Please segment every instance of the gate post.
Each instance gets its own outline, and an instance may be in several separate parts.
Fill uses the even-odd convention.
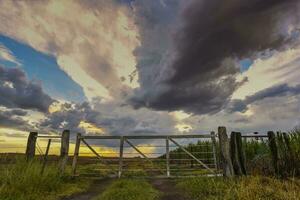
[[[166,165],[167,171],[167,177],[171,176],[170,175],[170,171],[169,160],[170,160],[169,153],[169,139],[167,136],[166,141],[166,163],[167,167]]]
[[[240,132],[237,132],[236,135],[236,139],[237,151],[240,165],[241,169],[243,175],[247,175],[247,173],[245,163],[245,156],[243,148],[242,140],[242,136]]]
[[[68,159],[69,147],[70,131],[68,130],[64,130],[62,134],[61,143],[60,160],[60,173],[63,173],[65,169],[65,167],[67,164]]]
[[[231,134],[230,141],[230,150],[231,158],[232,162],[235,175],[242,175],[242,172],[239,160],[239,155],[237,145],[237,136],[236,138],[237,133],[236,132],[232,132]]]
[[[278,164],[279,166],[278,159],[278,153],[276,141],[276,137],[273,131],[270,131],[266,134],[268,134],[269,144],[270,150],[271,150],[273,165],[275,172],[276,176],[280,175],[279,174],[279,168]]]
[[[232,163],[230,156],[230,151],[229,140],[226,131],[226,127],[218,127],[218,131],[220,150],[220,154],[221,154],[220,158],[223,171],[223,175],[226,177],[232,177],[234,174]]]
[[[72,166],[72,174],[74,177],[76,173],[77,161],[79,153],[81,138],[81,134],[79,133],[78,132],[76,140],[76,144],[74,154]]]
[[[124,138],[125,137],[121,136],[120,141],[119,157],[119,165],[118,178],[121,178],[123,165],[123,150],[124,142]]]
[[[36,132],[30,132],[29,136],[28,137],[27,143],[26,154],[26,159],[29,160],[33,159],[35,155],[35,151],[36,141],[38,133]]]

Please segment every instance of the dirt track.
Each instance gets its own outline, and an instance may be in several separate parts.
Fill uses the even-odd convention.
[[[162,193],[160,200],[185,200],[183,197],[175,187],[175,182],[174,180],[166,179],[156,179],[148,181],[153,185],[153,187]],[[90,200],[98,195],[102,193],[109,184],[115,180],[113,179],[106,179],[102,180],[98,180],[93,183],[89,189],[89,190],[81,194],[74,195],[70,197],[64,198],[61,200]]]
[[[151,181],[151,182],[154,188],[156,189],[162,193],[160,200],[185,200],[178,190],[175,187],[175,181],[170,179],[155,179]]]
[[[114,179],[104,179],[102,180],[96,180],[87,191],[81,194],[74,195],[66,198],[61,199],[63,200],[90,200],[98,195],[104,191],[105,189]]]

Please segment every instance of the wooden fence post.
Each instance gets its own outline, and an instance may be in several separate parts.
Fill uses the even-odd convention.
[[[230,149],[232,162],[234,171],[236,175],[246,175],[245,160],[242,144],[242,140],[241,133],[239,132],[232,132],[231,134],[230,143],[231,147]]]
[[[279,173],[278,158],[278,151],[276,141],[276,137],[274,132],[273,131],[269,131],[268,133],[269,145],[272,156],[273,165],[275,172],[275,173],[278,177]]]
[[[26,159],[28,160],[32,160],[30,159],[34,158],[35,154],[35,151],[36,141],[38,133],[36,132],[30,132],[29,136],[28,137],[27,143],[26,154]]]
[[[70,131],[68,130],[64,130],[62,133],[61,143],[60,160],[60,173],[64,173],[65,168],[67,164],[68,159],[69,147]]]
[[[238,150],[237,147],[237,143],[236,138],[237,140],[236,134],[237,134],[236,132],[232,132],[230,138],[230,151],[231,159],[235,175],[242,175],[242,172],[239,160]]]
[[[81,134],[79,133],[78,132],[76,140],[76,144],[74,154],[72,166],[72,175],[75,176],[76,174],[77,161],[79,154],[80,145],[81,139]]]
[[[236,135],[236,144],[238,156],[242,174],[245,175],[247,174],[246,170],[245,161],[245,156],[243,148],[242,139],[241,133],[239,132],[237,132]]]
[[[232,177],[234,174],[234,172],[230,156],[230,149],[229,142],[225,127],[218,127],[218,132],[220,151],[220,158],[223,171],[223,175],[226,177]]]

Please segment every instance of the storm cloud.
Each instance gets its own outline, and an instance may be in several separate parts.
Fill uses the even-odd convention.
[[[0,114],[0,127],[9,128],[21,129],[25,130],[32,126],[27,123],[29,122],[21,118],[27,114],[27,112],[19,109],[13,109],[11,110],[1,111]]]
[[[136,133],[142,134],[143,133],[161,133],[165,132],[172,133],[176,133],[174,126],[176,123],[172,117],[168,114],[153,111],[143,108],[137,111],[133,110],[130,106],[123,105],[119,102],[110,102],[102,103],[95,99],[92,103],[85,102],[76,104],[72,103],[65,103],[61,105],[61,109],[55,112],[46,115],[46,119],[41,122],[40,126],[47,129],[58,130],[69,129],[72,133],[95,134],[90,132],[83,127],[80,126],[81,122],[88,123],[96,127],[103,129],[105,134],[114,135],[128,135]]]
[[[230,113],[235,112],[246,112],[248,109],[248,105],[252,104],[259,101],[263,100],[267,98],[272,98],[288,96],[289,97],[295,96],[300,94],[300,84],[299,84],[295,86],[289,86],[289,85],[285,83],[283,84],[277,85],[260,91],[255,93],[255,94],[248,96],[243,100],[241,100],[235,99],[230,102],[227,109]]]
[[[284,1],[280,0],[229,0],[223,1],[219,0],[205,1],[194,0],[187,6],[181,9],[181,19],[175,29],[168,30],[169,26],[161,27],[167,29],[173,40],[168,43],[164,55],[162,50],[157,47],[146,45],[145,49],[157,57],[149,64],[146,59],[140,59],[144,55],[137,54],[138,66],[141,88],[137,89],[130,102],[135,108],[147,107],[159,110],[183,110],[189,113],[202,114],[219,112],[228,103],[234,91],[248,79],[237,81],[236,77],[239,73],[239,60],[246,58],[255,58],[264,52],[280,51],[290,47],[294,44],[295,34],[299,29],[299,1],[295,0]],[[141,33],[143,41],[154,41],[150,29]],[[153,24],[152,29],[160,26],[151,18]]]
[[[28,80],[24,72],[19,68],[5,68],[0,65],[0,105],[10,108],[16,108],[29,109],[36,110],[42,112],[48,112],[49,107],[55,100],[45,93],[44,92],[40,84]]]

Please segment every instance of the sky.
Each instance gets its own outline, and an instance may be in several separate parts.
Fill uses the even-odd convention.
[[[244,133],[257,132],[264,133],[269,130],[276,130],[288,131],[300,125],[300,0],[184,0],[97,0],[81,1],[77,0],[13,1],[0,0],[0,145],[15,145],[26,138],[30,131],[37,131],[44,134],[59,134],[65,129],[71,130],[72,139],[78,133],[93,135],[181,134],[199,134],[217,130],[217,126],[226,126],[228,130],[240,131]]]

